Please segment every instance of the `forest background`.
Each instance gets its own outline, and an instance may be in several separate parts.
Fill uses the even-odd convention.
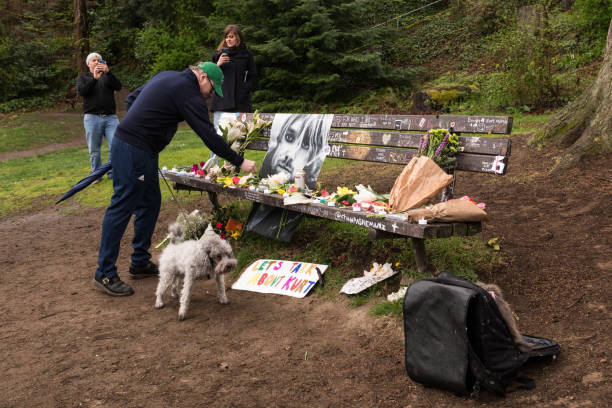
[[[242,27],[247,45],[254,53],[259,71],[258,85],[254,94],[254,107],[262,111],[409,113],[418,111],[459,112],[469,114],[542,112],[562,106],[577,96],[594,78],[603,58],[607,31],[612,15],[612,0],[481,0],[298,0],[184,0],[172,1],[150,0],[53,0],[49,1],[1,0],[0,8],[0,112],[47,108],[72,96],[83,53],[94,51],[101,53],[126,88],[135,89],[158,71],[181,70],[194,61],[209,59],[222,38],[222,31],[227,24],[236,23]],[[86,10],[84,25],[76,24],[80,10]]]

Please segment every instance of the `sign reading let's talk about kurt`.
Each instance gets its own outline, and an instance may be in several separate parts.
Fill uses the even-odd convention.
[[[327,268],[327,265],[316,264],[296,261],[280,260],[261,259],[254,262],[247,267],[236,282],[232,285],[232,289],[243,290],[265,293],[271,293],[303,298],[319,280],[317,268],[322,275]]]

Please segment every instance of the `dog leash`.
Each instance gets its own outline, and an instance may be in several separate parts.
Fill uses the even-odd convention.
[[[184,216],[183,217],[186,223],[190,224],[190,221],[188,215],[190,214],[185,210],[187,209],[183,208],[181,203],[178,199],[178,198],[174,193],[173,189],[170,186],[167,179],[165,177],[163,172],[158,167],[158,171],[165,183],[172,196],[173,200],[177,203],[177,206],[179,210],[179,215],[181,212]],[[162,242],[159,246],[166,242],[169,238],[169,234]],[[195,225],[191,225],[190,226],[194,231],[196,230]]]

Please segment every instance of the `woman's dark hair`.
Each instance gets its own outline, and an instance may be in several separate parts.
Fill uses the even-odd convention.
[[[219,52],[223,49],[221,48],[227,47],[225,40],[228,34],[233,33],[237,36],[237,40],[236,47],[240,46],[244,41],[243,35],[239,26],[238,25],[230,24],[224,29],[223,38],[219,45],[217,49]]]

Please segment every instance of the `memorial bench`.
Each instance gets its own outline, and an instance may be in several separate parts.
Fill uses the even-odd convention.
[[[498,116],[407,115],[381,115],[335,114],[328,137],[329,148],[327,157],[349,160],[395,164],[404,166],[416,155],[422,134],[433,128],[446,128],[457,134],[463,151],[458,152],[455,171],[469,171],[502,175],[506,173],[511,147],[511,139],[495,137],[495,135],[510,135],[512,126],[512,117]],[[219,208],[217,193],[222,193],[239,198],[295,211],[317,217],[359,225],[370,229],[369,237],[373,239],[411,238],[417,269],[423,274],[428,269],[424,243],[425,239],[475,235],[482,230],[481,222],[466,222],[415,224],[394,218],[374,218],[365,213],[315,203],[284,206],[284,196],[237,188],[224,188],[222,184],[194,176],[169,172],[164,172],[164,178],[172,181],[176,190],[206,191],[214,207]],[[248,145],[247,149],[265,151],[268,147],[268,139],[258,139]],[[453,176],[453,181],[442,194],[440,202],[452,198],[455,181]],[[274,113],[261,113],[262,120],[273,121]],[[246,120],[251,119],[251,114],[246,114]],[[366,179],[363,184],[368,184]]]

